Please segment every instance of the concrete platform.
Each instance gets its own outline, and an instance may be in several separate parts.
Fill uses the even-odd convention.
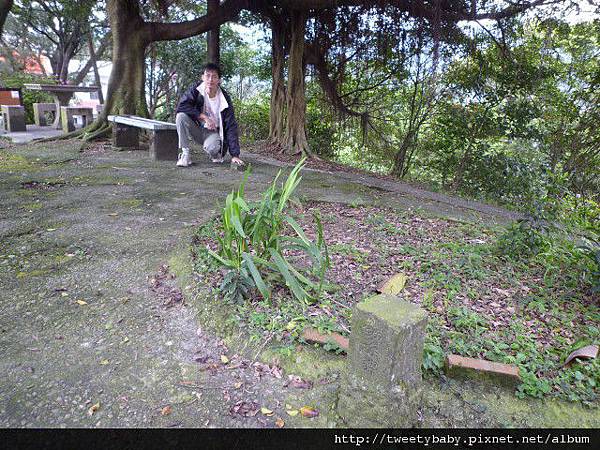
[[[27,131],[23,132],[13,132],[9,133],[4,131],[0,131],[0,137],[6,137],[11,139],[13,143],[26,143],[39,138],[45,138],[57,136],[64,133],[63,131],[54,129],[48,126],[42,127],[36,125],[28,124],[27,127]]]

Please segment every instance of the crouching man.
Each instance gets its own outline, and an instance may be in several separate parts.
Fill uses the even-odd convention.
[[[202,67],[202,81],[195,84],[182,95],[176,110],[176,124],[179,142],[179,153],[177,167],[187,167],[191,165],[190,146],[193,140],[202,146],[214,163],[222,163],[228,150],[233,164],[244,165],[243,161],[239,157],[240,151],[238,131],[238,126],[234,114],[233,105],[229,94],[220,87],[221,70],[216,64],[208,63]]]

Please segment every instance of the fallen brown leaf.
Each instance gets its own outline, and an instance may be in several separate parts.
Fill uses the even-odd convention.
[[[599,349],[598,345],[590,345],[583,347],[572,352],[566,359],[562,367],[567,367],[577,358],[589,359],[593,359],[597,357]]]
[[[88,415],[92,415],[100,408],[100,404],[99,402],[91,406],[88,410]]]
[[[303,417],[310,418],[317,417],[319,414],[318,410],[308,406],[303,406],[305,407],[300,408],[300,413]]]

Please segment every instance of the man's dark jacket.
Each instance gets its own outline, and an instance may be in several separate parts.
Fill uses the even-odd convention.
[[[221,112],[222,123],[224,128],[223,133],[223,155],[228,150],[232,157],[237,157],[240,153],[238,126],[234,115],[233,104],[230,96],[222,87],[221,90],[229,106]],[[199,117],[203,110],[204,100],[204,96],[200,94],[197,88],[201,83],[199,82],[189,88],[181,97],[177,106],[176,113],[182,112],[186,114],[200,126],[204,125]]]

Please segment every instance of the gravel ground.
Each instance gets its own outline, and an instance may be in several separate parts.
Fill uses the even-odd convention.
[[[0,151],[0,349],[0,427],[233,427],[282,426],[312,426],[334,426],[337,419],[332,414],[306,420],[285,412],[308,404],[324,410],[335,402],[336,378],[316,380],[312,389],[294,387],[294,373],[285,373],[271,361],[261,361],[231,349],[199,323],[199,307],[183,274],[186,268],[170,271],[163,265],[185,265],[192,229],[216,212],[217,203],[238,184],[243,174],[224,165],[215,165],[196,154],[197,164],[187,169],[176,168],[174,162],[152,162],[145,151],[115,152],[109,146],[97,145],[80,154],[77,142],[62,141],[7,147]],[[512,216],[502,210],[430,193],[384,180],[362,176],[356,182],[348,175],[306,171],[300,192],[308,198],[323,201],[371,203],[402,208],[413,207],[455,218],[505,222]],[[281,164],[257,155],[243,155],[254,166],[247,187],[251,199],[268,186]]]

